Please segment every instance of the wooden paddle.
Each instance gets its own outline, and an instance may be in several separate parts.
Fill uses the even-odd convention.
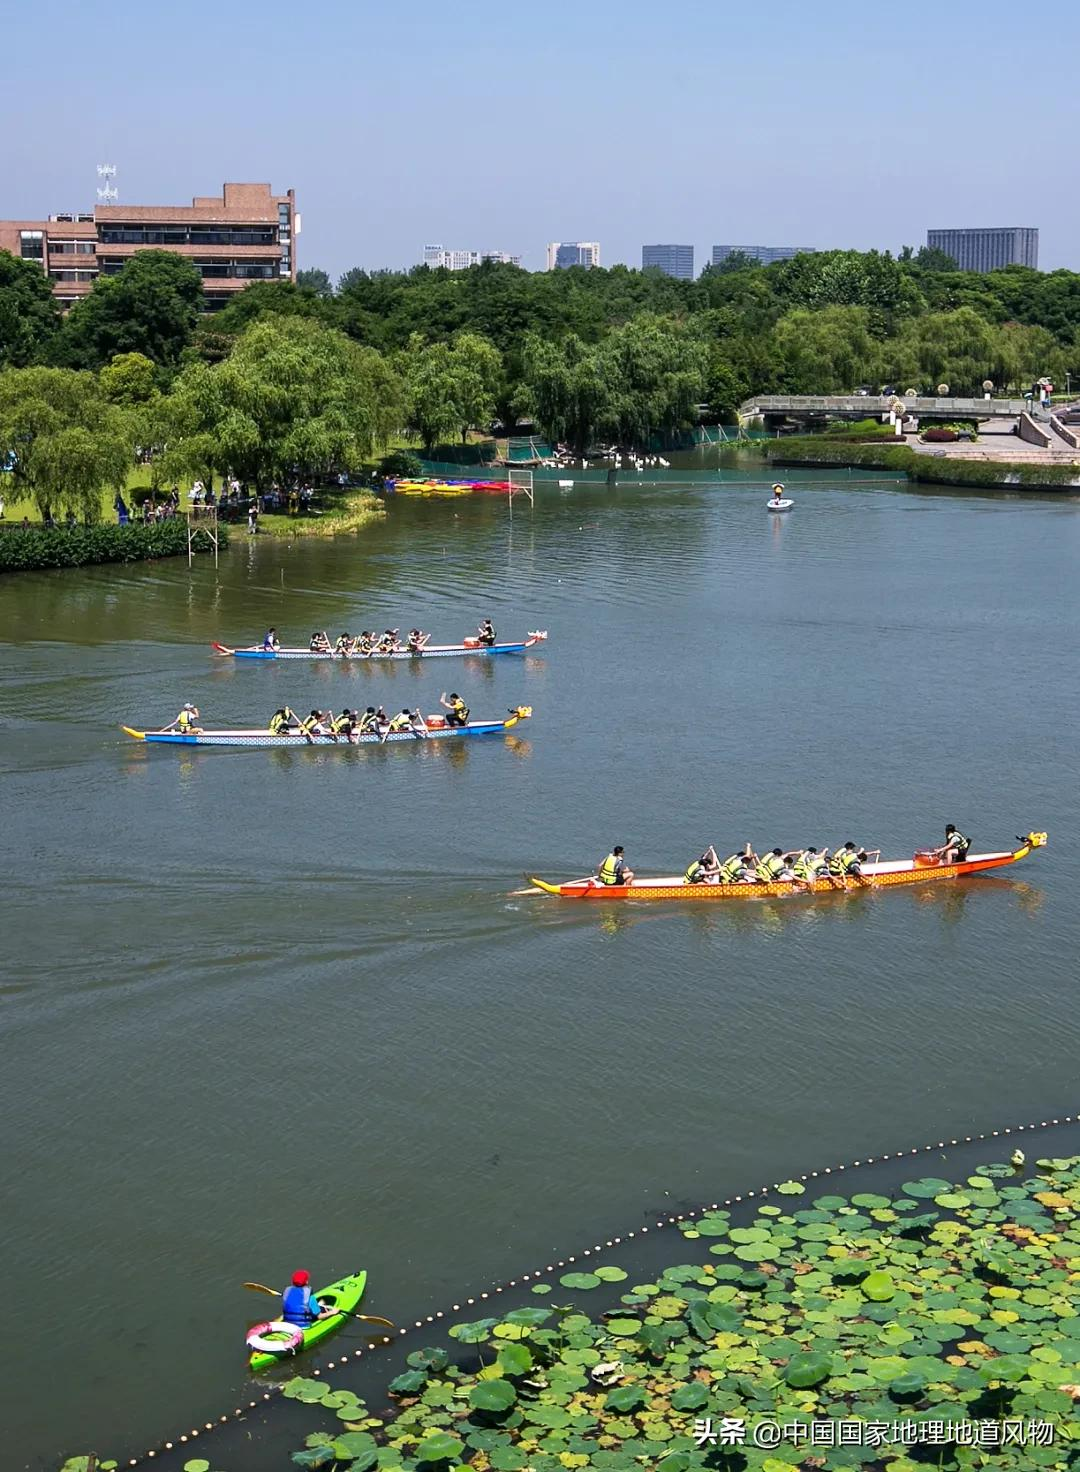
[[[345,1310],[335,1310],[335,1315],[352,1317],[362,1321],[375,1323],[390,1328],[397,1327],[389,1320],[380,1316],[360,1314]],[[259,1292],[277,1298],[281,1298],[281,1293],[265,1285],[253,1282],[245,1282],[242,1286],[246,1289]]]

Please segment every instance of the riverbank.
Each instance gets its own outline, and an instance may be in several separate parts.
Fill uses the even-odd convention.
[[[351,489],[344,491],[320,491],[321,508],[317,511],[298,515],[271,513],[260,514],[258,526],[259,532],[282,538],[331,537],[354,533],[385,518],[385,506],[370,490]]]
[[[822,435],[785,437],[769,443],[764,452],[769,465],[814,468],[831,467],[877,469],[905,475],[913,482],[921,484],[1008,490],[1025,489],[1059,489],[1080,491],[1080,465],[1070,463],[963,458],[955,453],[944,455],[921,453],[904,444],[862,444],[847,442],[831,442]]]

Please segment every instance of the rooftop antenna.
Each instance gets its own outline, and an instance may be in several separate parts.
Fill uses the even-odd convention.
[[[117,168],[114,164],[98,163],[97,168],[98,177],[105,181],[103,186],[96,190],[99,203],[110,204],[118,201],[118,189],[109,182],[116,176]]]

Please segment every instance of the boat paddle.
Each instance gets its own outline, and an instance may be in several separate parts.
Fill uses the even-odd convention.
[[[397,1327],[391,1321],[380,1316],[361,1314],[346,1310],[335,1310],[335,1315],[350,1317],[366,1322],[370,1322],[391,1328]],[[262,1284],[251,1282],[245,1282],[242,1286],[246,1289],[259,1292],[277,1298],[282,1298],[280,1292]]]

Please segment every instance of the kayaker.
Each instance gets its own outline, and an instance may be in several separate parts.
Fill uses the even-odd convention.
[[[778,847],[774,847],[770,853],[758,860],[755,876],[759,882],[766,883],[780,882],[784,880],[790,880],[793,876],[785,861],[783,851]]]
[[[445,691],[440,697],[440,703],[447,711],[446,723],[450,726],[461,727],[468,723],[470,712],[469,708],[462,698],[455,692],[451,692],[448,700]]]
[[[945,844],[937,851],[940,857],[940,863],[945,864],[963,862],[970,847],[970,839],[965,836],[952,824],[947,824],[945,828]]]
[[[276,651],[280,648],[275,627],[270,627],[264,637],[262,647],[264,651]]]
[[[286,706],[278,709],[272,716],[269,723],[269,731],[271,735],[287,734],[293,724],[300,725],[298,717]]]
[[[175,719],[165,727],[160,729],[164,732],[175,730],[182,734],[197,734],[202,729],[196,724],[200,714],[196,705],[187,702],[180,711]]]
[[[624,858],[624,847],[617,844],[604,859],[597,872],[597,878],[602,885],[618,885],[629,884],[635,875],[626,866]]]
[[[700,858],[696,860],[689,866],[684,875],[684,880],[687,884],[710,883],[717,883],[720,869],[720,863],[714,847],[710,845]]]
[[[310,1289],[310,1274],[305,1270],[297,1270],[292,1276],[291,1286],[282,1293],[282,1318],[287,1322],[302,1328],[306,1328],[318,1320],[334,1316],[334,1310],[322,1308],[319,1302]]]
[[[497,636],[494,627],[490,618],[485,618],[478,628],[477,638],[479,643],[489,647],[495,644]]]

